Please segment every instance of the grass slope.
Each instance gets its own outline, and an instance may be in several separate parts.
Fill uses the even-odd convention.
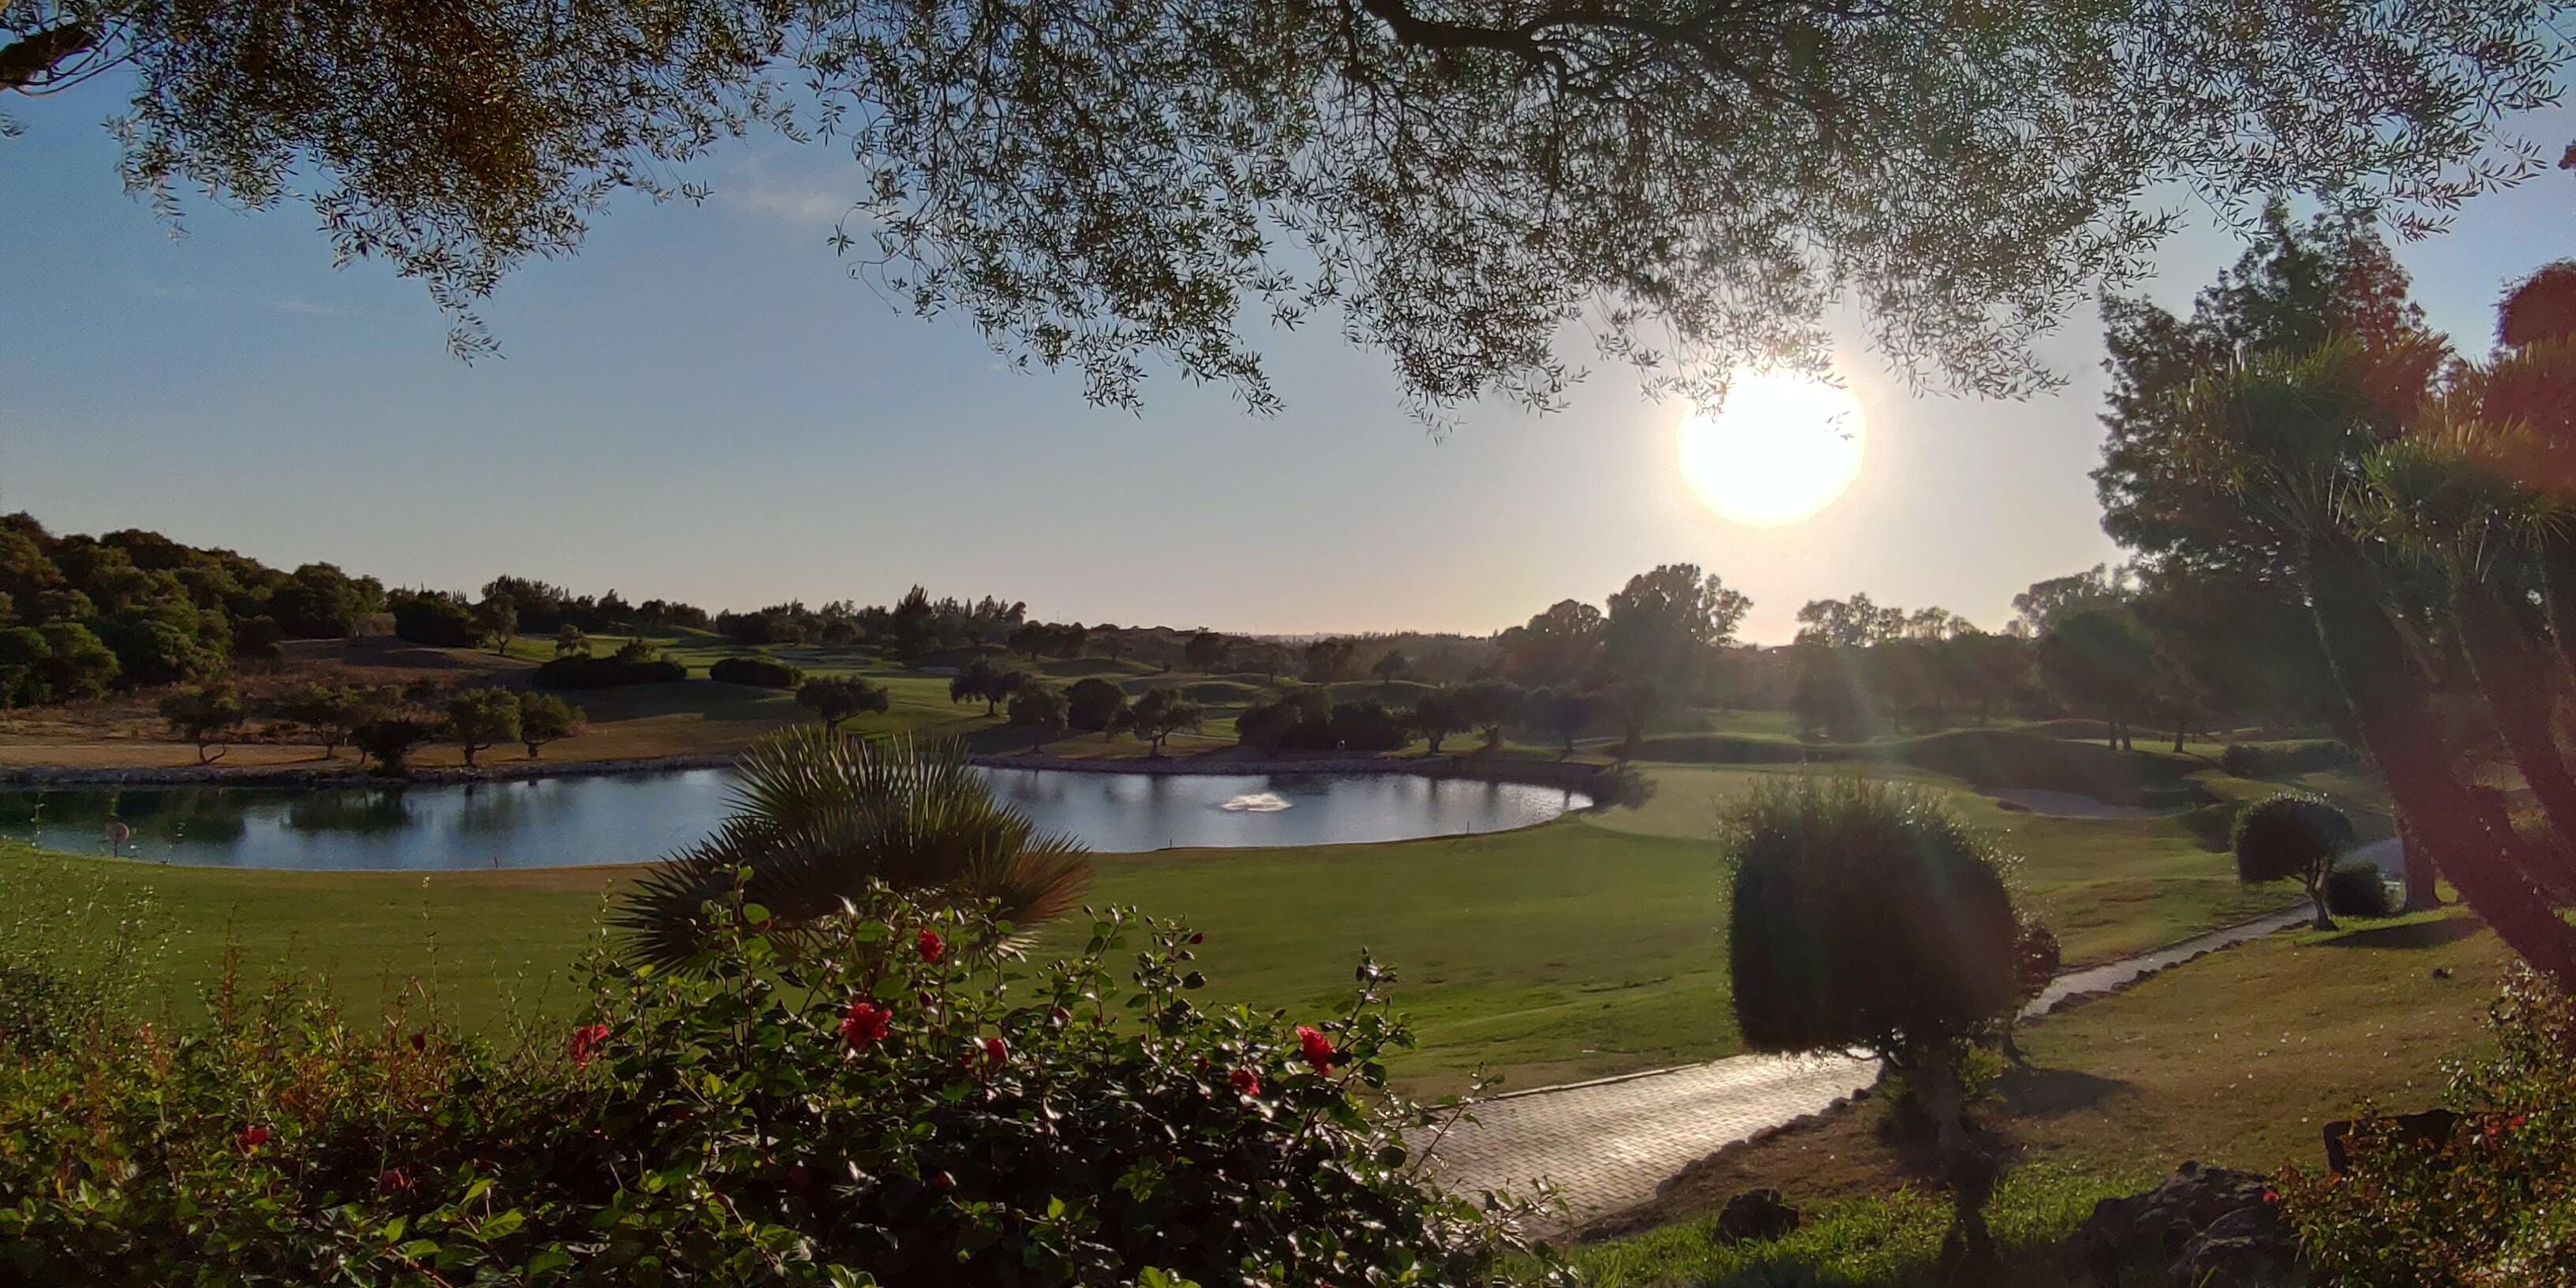
[[[2442,1060],[2478,1041],[2482,1015],[2511,957],[2469,914],[2457,909],[2325,933],[2291,932],[2186,965],[2032,1027],[2021,1036],[2035,1070],[2008,1076],[1978,1116],[2017,1148],[2016,1170],[1997,1197],[1997,1235],[2023,1250],[2011,1283],[2061,1284],[2053,1249],[2089,1212],[2092,1198],[2142,1189],[2183,1159],[2262,1172],[2322,1165],[2321,1126],[2365,1100],[2408,1111],[2440,1100]],[[1793,1282],[1890,1288],[1927,1282],[1945,1217],[1919,1160],[1902,1158],[1877,1136],[1878,1114],[1864,1107],[1790,1130],[1700,1165],[1625,1224],[1660,1227],[1578,1251],[1576,1259],[1596,1288],[1698,1288],[1765,1271]],[[1714,1210],[1732,1193],[1771,1186],[1818,1219],[1778,1245],[1720,1246],[1710,1236]]]
[[[1671,766],[1651,769],[1660,789],[1645,809],[1610,811],[1510,833],[1374,845],[1164,852],[1100,858],[1092,899],[1185,918],[1209,935],[1203,956],[1214,996],[1267,1007],[1319,1011],[1345,990],[1362,947],[1397,969],[1422,1045],[1397,1068],[1420,1091],[1455,1089],[1481,1064],[1524,1086],[1721,1056],[1737,1049],[1723,968],[1724,885],[1713,836],[1720,800],[1777,771]],[[155,923],[171,932],[162,970],[183,991],[214,977],[229,938],[252,966],[330,971],[359,998],[419,974],[471,1019],[492,1019],[514,1003],[564,999],[563,972],[592,941],[603,895],[634,869],[598,868],[425,874],[253,872],[41,855],[0,847],[0,869],[43,901],[156,894]],[[2280,893],[2239,891],[2223,856],[2200,851],[2172,821],[2108,823],[2009,816],[1963,790],[1959,805],[2026,854],[2022,884],[2063,936],[2070,961],[2101,960],[2282,904]],[[1041,951],[1068,946],[1048,930]]]

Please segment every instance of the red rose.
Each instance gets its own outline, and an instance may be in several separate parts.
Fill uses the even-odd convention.
[[[1229,1076],[1229,1081],[1234,1090],[1241,1096],[1258,1096],[1261,1086],[1257,1072],[1250,1069],[1239,1068],[1232,1071]]]
[[[929,963],[937,963],[944,957],[946,946],[942,937],[933,930],[925,928],[919,934],[916,940],[916,948],[922,960]]]
[[[380,1173],[378,1180],[380,1188],[390,1191],[409,1191],[414,1184],[400,1168],[390,1168]]]
[[[858,999],[851,1003],[840,1026],[841,1035],[852,1049],[864,1051],[887,1037],[890,1031],[892,1011],[864,999]]]
[[[1008,1056],[1008,1047],[1004,1039],[998,1036],[982,1039],[982,1048],[985,1060],[988,1065],[998,1066],[1004,1063]]]
[[[569,1054],[577,1068],[587,1068],[597,1051],[605,1042],[609,1034],[609,1028],[603,1023],[596,1023],[575,1029],[569,1047]]]
[[[1300,1058],[1320,1075],[1329,1075],[1331,1067],[1341,1058],[1330,1038],[1315,1028],[1308,1026],[1298,1026],[1296,1030],[1300,1044]]]
[[[263,1126],[248,1126],[236,1135],[236,1145],[244,1154],[253,1151],[267,1143],[270,1138],[270,1131]]]
[[[2516,1114],[2507,1121],[2506,1125],[2509,1130],[2517,1130],[2523,1127],[2528,1120],[2526,1115]]]

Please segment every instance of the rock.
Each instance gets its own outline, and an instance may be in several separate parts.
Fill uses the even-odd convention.
[[[2297,1244],[2266,1197],[2268,1184],[2262,1175],[2186,1163],[2156,1188],[2134,1196],[2102,1200],[2069,1242],[2068,1255],[2078,1275],[2103,1288],[2281,1288],[2306,1282],[2298,1263]]]
[[[2448,980],[2454,978],[2454,970],[2449,967],[2434,967],[2430,972],[2431,978],[2438,980]]]
[[[1776,1240],[1796,1230],[1802,1222],[1801,1212],[1785,1204],[1779,1190],[1766,1188],[1747,1191],[1730,1198],[1720,1211],[1716,1227],[1719,1240],[1728,1243],[1750,1240],[1759,1241]]]
[[[2394,1129],[2393,1134],[2398,1140],[2437,1147],[2449,1143],[2455,1132],[2459,1115],[2451,1110],[2436,1108],[2418,1113],[2398,1115],[2388,1121]],[[2340,1176],[2348,1171],[2348,1139],[2354,1123],[2350,1120],[2334,1120],[2325,1125],[2322,1132],[2325,1151],[2330,1172]]]

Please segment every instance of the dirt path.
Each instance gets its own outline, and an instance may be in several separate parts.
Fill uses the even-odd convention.
[[[1744,1055],[1702,1064],[1500,1096],[1475,1108],[1476,1123],[1460,1123],[1433,1151],[1432,1175],[1452,1190],[1529,1189],[1535,1177],[1556,1185],[1570,1210],[1551,1228],[1565,1229],[1650,1199],[1663,1181],[1706,1154],[1832,1107],[1876,1081],[1876,1061],[1837,1056],[1791,1057]],[[2117,990],[2155,972],[2303,923],[2309,914],[2303,906],[2230,926],[2139,955],[2062,975],[2022,1012],[2034,1020],[2083,997]]]

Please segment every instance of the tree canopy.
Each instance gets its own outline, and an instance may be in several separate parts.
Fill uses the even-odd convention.
[[[855,164],[834,245],[849,271],[922,316],[964,315],[1014,360],[1078,369],[1094,401],[1134,405],[1150,358],[1267,409],[1278,403],[1248,326],[1296,326],[1329,309],[1349,340],[1386,351],[1409,398],[1431,410],[1490,395],[1551,407],[1579,373],[1558,341],[1578,321],[1653,388],[1709,394],[1747,360],[1823,361],[1828,311],[1848,300],[1899,366],[1964,389],[2015,395],[2048,382],[2030,342],[2084,293],[2137,280],[2188,193],[2237,218],[2250,195],[2288,194],[2428,227],[2465,197],[2533,173],[2538,151],[2494,134],[2503,116],[2548,101],[2567,52],[2542,0],[2473,0],[1964,5],[1927,0],[1396,0],[1075,0],[1046,8],[736,0],[477,0],[427,9],[354,0],[23,0],[0,7],[0,93],[38,96],[107,72],[128,78],[121,178],[176,219],[183,188],[253,209],[309,201],[336,256],[376,258],[425,283],[466,354],[490,345],[473,306],[528,257],[569,254],[613,195],[703,196],[682,170],[711,146],[758,128],[847,149]]]

